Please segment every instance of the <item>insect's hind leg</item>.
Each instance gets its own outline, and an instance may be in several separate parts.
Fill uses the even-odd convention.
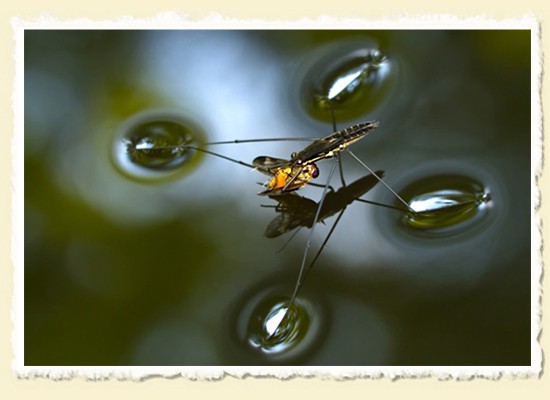
[[[212,151],[197,147],[188,145],[187,148],[204,153],[235,163],[249,168],[254,169],[255,167],[254,165],[247,163],[243,161],[232,158]]]
[[[327,190],[335,191],[329,184],[334,172],[335,164],[333,167],[325,185],[321,185],[313,184],[316,186],[324,186],[324,191],[321,200],[319,203],[315,219],[314,220],[305,250],[299,277],[293,295],[289,304],[289,309],[298,294],[307,276],[322,252],[346,209],[346,206],[342,209],[318,251],[317,252],[313,260],[305,271],[303,270],[307,256],[307,251],[311,243],[311,237],[319,216]],[[342,186],[346,186],[343,170],[342,158],[340,153],[337,153],[338,168]],[[337,131],[335,112],[332,106],[330,109],[333,133]]]
[[[273,332],[271,336],[275,335],[279,328],[287,319],[292,306],[303,283],[304,279],[305,268],[309,249],[310,248],[315,227],[319,219],[320,215],[330,182],[334,174],[337,164],[336,159],[331,169],[316,212],[309,235],[308,236],[301,263],[299,274],[295,288],[286,308],[285,314],[279,323],[279,325]]]
[[[296,293],[297,295],[304,281],[306,280],[307,276],[313,267],[322,252],[326,246],[336,227],[343,215],[347,207],[344,207],[339,213],[329,232],[325,238],[322,244],[316,254],[314,258],[305,271],[304,275],[299,283],[299,287],[297,288]]]
[[[333,132],[336,132],[337,130],[335,114],[335,111],[333,107],[330,107],[331,116],[332,122],[332,126]]]
[[[369,171],[370,175],[371,174],[391,192],[407,209],[407,210],[412,213],[416,213],[415,212],[405,200],[387,184],[370,168],[360,159],[352,152],[348,149],[347,150],[348,154],[349,154],[362,166]]]
[[[343,167],[342,158],[340,153],[337,153],[338,163],[339,172],[342,185],[344,188],[346,185],[346,184],[343,171]]]
[[[343,168],[342,159],[340,153],[338,152],[337,154],[339,171],[341,183],[345,188],[346,184],[343,172]],[[335,111],[333,107],[330,107],[331,118],[332,122],[332,126],[333,132],[337,132],[337,126],[336,122]]]

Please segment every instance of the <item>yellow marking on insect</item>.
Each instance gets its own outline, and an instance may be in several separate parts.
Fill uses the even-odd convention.
[[[293,167],[289,166],[288,167],[282,168],[276,171],[273,177],[269,182],[267,186],[268,190],[276,190],[284,188],[287,183],[292,177],[293,173],[296,174]]]
[[[274,171],[272,179],[266,184],[267,190],[262,194],[268,194],[273,195],[300,189],[309,183],[311,179],[317,176],[318,170],[314,164],[299,167],[301,166],[290,165],[282,167]]]

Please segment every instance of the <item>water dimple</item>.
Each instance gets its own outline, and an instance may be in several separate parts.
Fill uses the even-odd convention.
[[[182,164],[188,157],[190,152],[186,146],[191,144],[193,141],[186,133],[181,125],[167,121],[157,121],[139,126],[139,131],[129,139],[123,139],[123,143],[126,147],[126,151],[129,157],[133,162],[145,167],[153,169],[171,169],[176,168]]]
[[[379,50],[373,47],[362,47],[351,50],[347,49],[344,53],[330,54],[321,60],[310,69],[303,82],[301,98],[305,108],[311,115],[320,120],[327,121],[331,120],[331,110],[338,112],[338,121],[349,120],[363,115],[378,106],[390,90],[394,76],[394,70],[393,65],[389,58]]]
[[[255,350],[267,355],[275,355],[285,353],[298,346],[307,333],[309,325],[309,317],[306,309],[300,302],[294,302],[289,309],[287,299],[280,298],[278,299],[268,299],[258,305],[252,314],[249,322],[247,343]]]
[[[113,147],[113,157],[115,164],[122,173],[131,178],[139,180],[162,180],[178,176],[187,170],[200,157],[192,148],[199,145],[203,136],[195,123],[174,112],[149,112],[133,117],[125,123],[116,136]]]
[[[401,193],[402,197],[407,201],[413,211],[405,214],[401,220],[401,225],[407,229],[417,233],[432,236],[449,236],[460,232],[482,218],[491,204],[491,197],[489,192],[479,183],[466,177],[445,175],[432,177],[415,182],[404,189]]]
[[[313,296],[307,290],[289,306],[289,297],[281,294],[288,290],[287,285],[276,284],[265,287],[246,296],[236,309],[236,314],[232,319],[240,351],[244,350],[251,358],[247,362],[273,365],[274,364],[297,363],[304,362],[315,353],[316,349],[325,337],[327,330],[325,325],[327,321],[326,308],[322,307],[323,301],[317,296]]]

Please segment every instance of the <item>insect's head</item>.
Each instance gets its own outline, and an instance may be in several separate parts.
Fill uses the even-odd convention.
[[[310,164],[305,167],[308,171],[310,174],[312,178],[316,178],[319,176],[320,172],[316,164],[312,163],[313,164]]]

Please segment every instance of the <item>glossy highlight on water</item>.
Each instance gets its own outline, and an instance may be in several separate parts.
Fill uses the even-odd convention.
[[[137,115],[127,121],[116,136],[113,148],[113,159],[119,170],[129,177],[139,180],[162,180],[178,176],[199,157],[192,147],[198,146],[202,135],[196,124],[174,112],[149,112],[142,115]]]
[[[311,115],[320,120],[331,121],[331,111],[337,111],[339,121],[349,120],[361,116],[377,107],[388,93],[395,77],[394,66],[388,57],[375,47],[356,46],[331,53],[321,59],[310,69],[303,82],[301,98],[304,106]]]
[[[492,200],[489,192],[484,189],[482,185],[466,177],[448,175],[427,178],[414,183],[403,190],[402,195],[412,208],[413,212],[407,212],[402,219],[402,224],[405,228],[432,235],[450,235],[460,232],[474,222],[480,220],[486,212],[490,205]]]
[[[273,300],[260,303],[254,311],[249,321],[247,341],[251,348],[266,355],[276,355],[290,351],[300,344],[306,335],[310,324],[308,315],[305,308],[298,302],[295,302],[289,310],[287,300],[283,299]]]

